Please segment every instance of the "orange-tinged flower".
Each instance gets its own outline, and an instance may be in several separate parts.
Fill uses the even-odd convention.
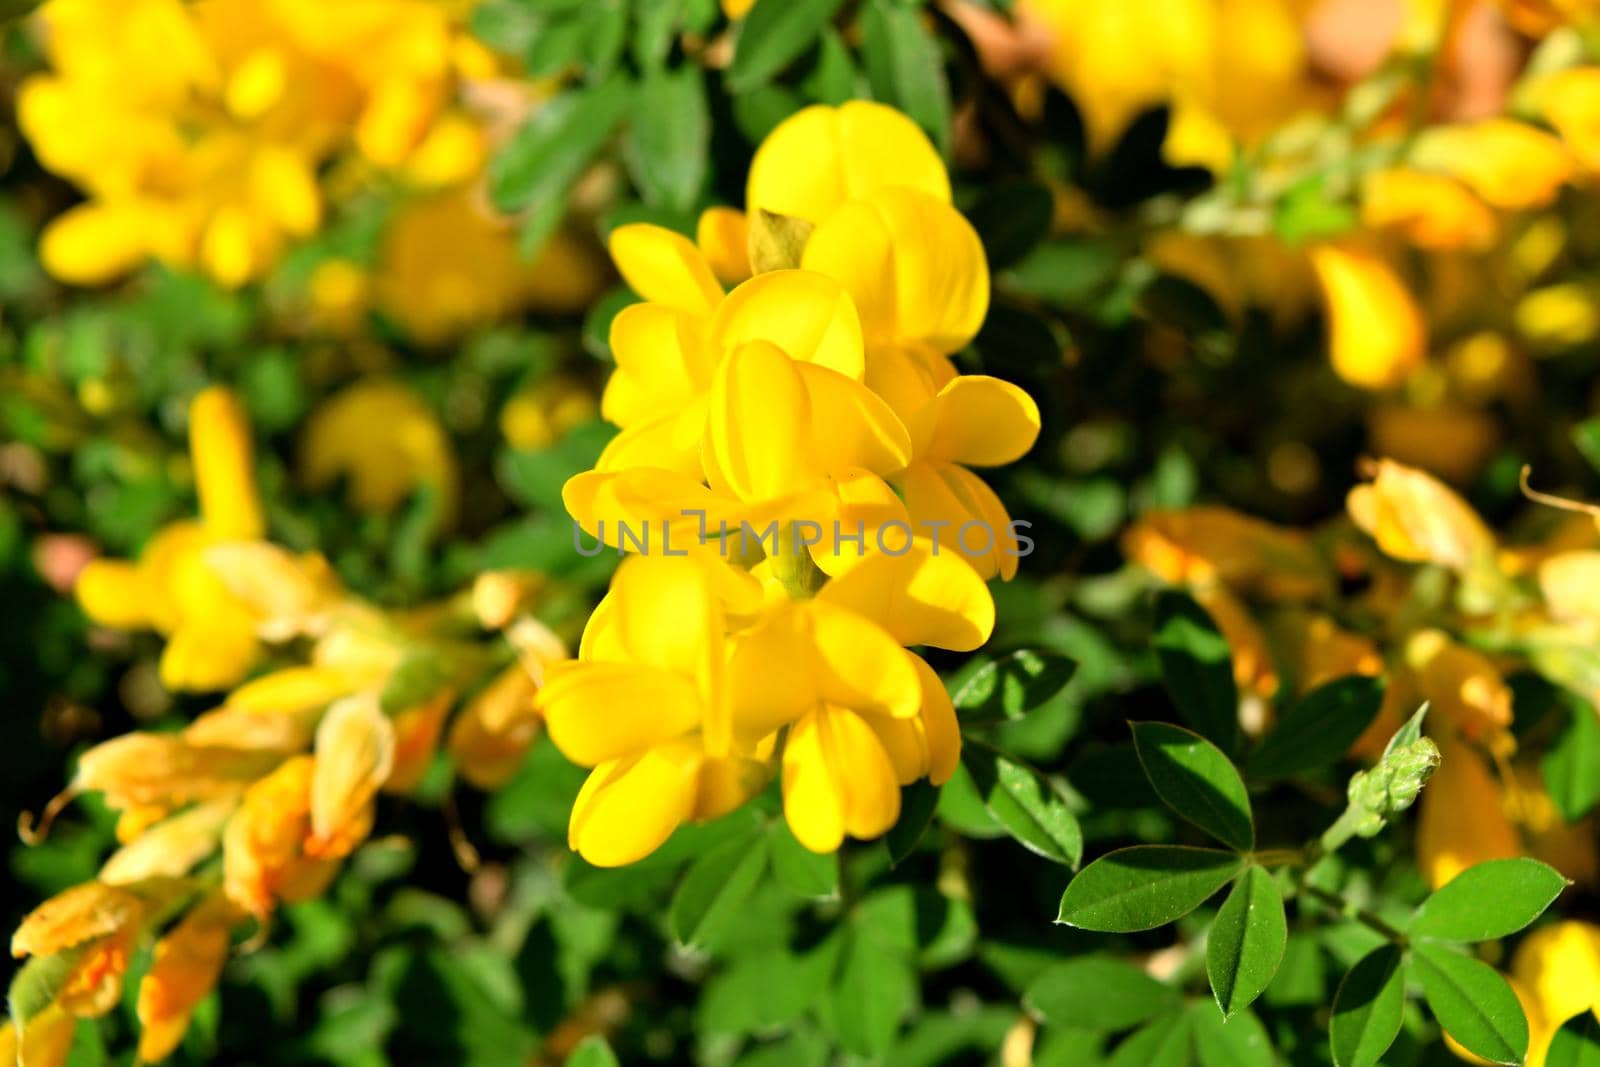
[[[1375,466],[1370,483],[1351,489],[1346,505],[1354,522],[1376,540],[1379,548],[1393,558],[1407,562],[1431,562],[1463,573],[1493,557],[1496,538],[1475,512],[1459,495],[1425,472],[1388,460],[1380,460]]]
[[[1437,889],[1468,867],[1488,860],[1515,857],[1524,852],[1516,829],[1506,813],[1503,791],[1483,756],[1471,745],[1446,733],[1437,740],[1442,762],[1422,792],[1417,832],[1417,863],[1429,885]]]
[[[0,1063],[15,1064],[19,1067],[64,1067],[71,1051],[76,1027],[76,1019],[63,1010],[59,1004],[51,1004],[33,1016],[20,1029],[11,1019],[0,1024]]]
[[[1160,510],[1146,513],[1124,534],[1122,544],[1125,554],[1171,584],[1198,584],[1219,581],[1236,590],[1275,599],[1297,600],[1318,596],[1328,585],[1328,572],[1305,535],[1220,506],[1200,506],[1176,511]]]
[[[329,708],[317,730],[315,742],[315,764],[309,791],[310,832],[304,845],[307,856],[333,858],[345,856],[367,835],[371,822],[370,804],[396,766],[397,747],[396,726],[382,710],[376,694],[364,693],[341,699]]]
[[[145,913],[145,901],[130,889],[94,881],[72,887],[44,902],[26,916],[12,937],[11,950],[14,957],[51,955],[124,930],[138,923]]]
[[[173,1052],[187,1030],[196,1005],[215,987],[229,952],[234,918],[233,910],[224,897],[216,893],[191,909],[183,919],[156,942],[150,968],[140,983],[137,998],[137,1014],[141,1028],[138,1049],[139,1058],[146,1063],[160,1062]]]
[[[1481,199],[1452,177],[1401,168],[1373,172],[1365,179],[1362,190],[1361,215],[1363,224],[1372,229],[1391,228],[1403,234],[1411,243],[1426,249],[1464,249],[1482,250],[1494,242],[1498,227],[1493,213]]]
[[[1455,176],[1492,206],[1509,210],[1526,210],[1548,204],[1573,174],[1572,157],[1558,139],[1528,124],[1504,118],[1489,118],[1477,122],[1429,129],[1419,137],[1411,159],[1417,166]]]
[[[533,674],[520,661],[507,667],[472,698],[452,722],[447,744],[453,762],[464,778],[478,789],[490,790],[505,785],[516,772],[529,748],[539,733],[541,721],[535,705],[539,685]]]
[[[1432,710],[1431,723],[1459,733],[1470,742],[1486,745],[1502,754],[1508,754],[1514,743],[1509,732],[1512,719],[1512,692],[1497,667],[1485,655],[1455,642],[1439,630],[1426,630],[1413,634],[1405,644],[1403,655],[1423,699],[1428,701]]]
[[[336,861],[308,857],[304,845],[311,832],[311,789],[316,763],[310,755],[294,756],[248,788],[239,809],[228,822],[223,838],[223,882],[229,900],[263,922],[279,903],[307,899],[323,890],[336,872]]]

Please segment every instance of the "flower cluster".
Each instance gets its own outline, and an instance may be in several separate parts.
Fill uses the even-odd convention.
[[[909,119],[879,104],[806,108],[775,128],[754,156],[744,213],[721,207],[702,215],[696,241],[648,224],[620,226],[609,240],[619,271],[644,301],[619,311],[609,334],[617,366],[603,396],[602,413],[621,428],[594,467],[566,483],[564,501],[583,530],[610,545],[634,549],[587,626],[577,660],[553,667],[538,699],[554,744],[592,772],[571,814],[571,845],[596,865],[623,865],[651,853],[682,821],[712,818],[745,803],[780,766],[786,818],[799,841],[818,853],[889,830],[900,812],[900,786],[925,776],[940,784],[954,771],[961,743],[953,708],[938,676],[910,646],[971,650],[989,638],[995,610],[984,579],[1014,574],[1024,544],[996,495],[970,468],[1007,464],[1030,449],[1039,430],[1039,409],[1023,390],[991,376],[959,373],[951,357],[970,341],[986,314],[990,278],[977,234],[951,204],[948,174],[930,142]]]
[[[294,0],[186,4],[176,0],[52,0],[40,13],[41,30],[51,70],[25,80],[18,101],[19,124],[45,166],[81,186],[89,200],[53,219],[42,240],[41,260],[54,275],[79,284],[107,281],[150,259],[203,271],[226,286],[259,278],[291,241],[316,231],[325,212],[324,172],[331,167],[383,169],[427,189],[448,186],[478,172],[486,156],[484,132],[456,101],[456,81],[493,73],[494,58],[461,31],[459,7],[422,0],[399,0],[323,5]]]
[[[1147,515],[1125,535],[1127,554],[1165,581],[1184,585],[1205,605],[1230,645],[1239,690],[1258,713],[1245,718],[1258,729],[1264,725],[1262,711],[1281,688],[1296,694],[1345,675],[1386,676],[1385,702],[1378,718],[1354,746],[1354,754],[1371,759],[1406,714],[1424,701],[1443,762],[1422,795],[1417,845],[1419,868],[1436,887],[1477,862],[1532,853],[1586,885],[1600,880],[1600,861],[1589,822],[1563,822],[1536,765],[1517,760],[1513,674],[1528,670],[1592,699],[1597,696],[1591,647],[1600,620],[1594,594],[1600,583],[1600,538],[1589,523],[1561,526],[1541,543],[1506,546],[1460,496],[1427,473],[1386,459],[1372,465],[1371,480],[1352,489],[1347,505],[1352,524],[1337,524],[1312,536],[1215,507]]]
[[[23,1040],[54,1048],[70,1040],[71,1018],[100,1016],[116,1005],[133,952],[153,940],[154,957],[137,993],[141,1060],[162,1060],[176,1047],[197,1004],[215,984],[236,932],[255,922],[262,937],[277,906],[318,896],[372,827],[377,795],[414,791],[442,745],[465,780],[489,789],[509,778],[540,731],[532,700],[545,667],[565,657],[560,640],[525,613],[531,582],[514,574],[486,572],[467,596],[406,612],[386,612],[344,591],[319,554],[297,555],[268,541],[250,453],[250,429],[234,396],[214,386],[195,397],[190,409],[192,449],[202,517],[158,532],[137,562],[95,560],[78,576],[78,597],[92,620],[111,628],[155,628],[167,639],[160,671],[169,688],[228,692],[221,704],[176,732],[135,732],[98,744],[83,754],[69,788],[51,806],[50,816],[75,795],[97,792],[117,815],[118,848],[96,877],[45,902],[25,919],[11,940],[14,956],[29,957],[51,1002],[31,1015]],[[484,642],[485,630],[504,633],[498,642]]]

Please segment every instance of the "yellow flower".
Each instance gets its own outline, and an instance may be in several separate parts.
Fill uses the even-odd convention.
[[[1429,885],[1438,889],[1466,868],[1488,860],[1514,857],[1524,853],[1517,830],[1506,813],[1504,793],[1484,757],[1468,743],[1447,733],[1437,738],[1441,757],[1440,765],[1422,792],[1417,830],[1417,863]]]
[[[11,1019],[0,1024],[0,1063],[17,1064],[21,1067],[64,1067],[70,1054],[76,1027],[76,1019],[55,1003],[31,1017],[21,1029]]]
[[[1495,536],[1460,496],[1426,473],[1388,460],[1378,461],[1370,483],[1352,489],[1347,499],[1347,508],[1354,522],[1376,540],[1379,548],[1391,557],[1408,562],[1432,562],[1462,573],[1492,558],[1495,548]]]
[[[310,856],[305,847],[311,832],[311,792],[317,764],[311,755],[300,755],[287,760],[246,789],[240,808],[228,822],[223,838],[223,885],[229,901],[263,922],[279,902],[292,903],[319,895],[335,874],[338,860]]]
[[[231,287],[259,278],[293,241],[317,230],[325,207],[317,171],[335,156],[361,157],[426,184],[459,179],[482,161],[479,131],[449,107],[457,78],[452,55],[462,10],[421,0],[383,0],[329,11],[304,0],[219,0],[199,6],[168,0],[51,0],[40,12],[50,70],[27,79],[19,91],[19,122],[45,166],[82,186],[89,201],[57,218],[43,234],[41,255],[48,270],[67,281],[88,284],[109,281],[151,257],[178,268],[202,270]]]
[[[229,954],[234,915],[225,898],[216,893],[194,907],[173,928],[156,942],[150,968],[140,982],[137,1000],[137,1014],[141,1029],[138,1046],[139,1060],[150,1063],[159,1062],[172,1054],[187,1030],[195,1008],[215,986]]]
[[[600,413],[594,395],[586,385],[568,376],[558,376],[535,384],[519,391],[507,402],[500,415],[500,429],[508,444],[515,448],[534,450],[547,448],[559,441],[568,431],[591,421]]]
[[[161,661],[161,677],[166,687],[177,690],[227,689],[245,676],[259,656],[255,614],[231,592],[204,559],[208,549],[232,540],[260,537],[264,527],[263,510],[256,487],[249,425],[237,399],[215,386],[198,394],[190,407],[190,444],[201,511],[200,522],[174,522],[156,533],[135,563],[96,559],[78,576],[76,590],[79,603],[94,622],[121,629],[153,628],[168,639]]]
[[[1311,249],[1311,260],[1322,291],[1328,317],[1330,357],[1335,371],[1348,383],[1365,388],[1378,389],[1394,386],[1422,364],[1426,354],[1426,327],[1415,301],[1385,261],[1377,255],[1353,248],[1324,245]]]
[[[326,489],[337,479],[346,477],[352,503],[361,510],[377,513],[393,512],[420,486],[429,486],[436,495],[442,524],[452,517],[457,489],[455,459],[449,439],[429,405],[408,386],[391,379],[374,378],[356,382],[321,404],[309,419],[301,442],[301,471],[312,489]]]
[[[1550,1041],[1561,1024],[1575,1015],[1600,1008],[1600,926],[1576,920],[1561,920],[1539,928],[1523,939],[1513,956],[1510,969],[1514,985],[1524,1001],[1531,1032],[1527,1063],[1531,1067],[1543,1067]]]
[[[1572,158],[1558,139],[1530,125],[1504,118],[1491,118],[1468,124],[1437,127],[1425,131],[1418,139],[1412,158],[1416,166],[1455,176],[1491,206],[1509,210],[1524,210],[1548,204],[1572,175]]]
[[[1536,83],[1535,92],[1539,108],[1554,127],[1563,142],[1581,167],[1590,172],[1600,169],[1600,67],[1587,66],[1566,70],[1549,76]]]
[[[558,231],[531,261],[520,252],[513,222],[494,216],[473,187],[464,186],[447,192],[412,198],[401,204],[386,229],[372,275],[374,305],[423,345],[442,345],[469,329],[506,318],[526,309],[548,314],[575,314],[588,307],[607,282],[604,262],[592,245],[565,231]]]
[[[627,864],[653,852],[683,821],[713,818],[737,807],[765,783],[765,769],[746,753],[756,738],[741,735],[733,718],[727,692],[724,612],[705,569],[693,559],[637,556],[624,562],[586,629],[577,662],[550,664],[538,702],[552,740],[570,760],[593,769],[575,802],[569,828],[570,845],[588,860],[603,867]]]
[[[1451,177],[1402,168],[1393,168],[1372,173],[1364,179],[1361,202],[1361,218],[1364,225],[1373,229],[1394,228],[1417,246],[1428,249],[1484,249],[1494,242],[1498,223],[1489,208],[1460,182]]]
[[[1122,536],[1124,553],[1168,583],[1197,585],[1219,581],[1241,592],[1254,593],[1273,599],[1310,599],[1326,588],[1328,577],[1309,540],[1303,534],[1223,507],[1204,506],[1175,511],[1148,512]]]

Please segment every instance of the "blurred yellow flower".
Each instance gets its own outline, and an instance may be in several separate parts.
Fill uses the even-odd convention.
[[[242,680],[258,658],[257,616],[229,590],[204,559],[208,549],[224,542],[261,537],[265,523],[256,484],[249,425],[240,403],[225,390],[215,386],[198,394],[190,407],[190,445],[201,512],[200,522],[175,522],[158,531],[134,562],[101,559],[91,562],[77,577],[76,596],[91,620],[120,629],[153,628],[168,639],[161,661],[162,683],[174,690],[223,690]]]
[[[41,257],[48,270],[70,283],[104,283],[151,258],[179,268],[202,270],[230,287],[258,278],[293,240],[316,231],[325,209],[317,170],[340,152],[388,169],[410,165],[416,180],[451,179],[475,167],[483,152],[476,133],[452,112],[459,9],[425,0],[386,0],[328,8],[305,0],[219,0],[195,6],[176,0],[51,0],[38,14],[50,70],[26,79],[18,94],[19,123],[46,167],[78,183],[89,200],[55,219],[41,238]]]
[[[312,414],[303,433],[300,452],[302,476],[312,489],[328,489],[340,478],[347,479],[350,499],[357,508],[374,513],[389,513],[406,501],[419,487],[429,486],[436,495],[441,524],[449,522],[454,511],[457,488],[455,459],[449,438],[431,408],[416,392],[397,380],[376,378],[356,382],[322,403]]]
[[[1551,1038],[1564,1021],[1582,1012],[1600,1010],[1600,926],[1576,920],[1561,920],[1533,931],[1518,945],[1509,968],[1528,1015],[1530,1040],[1527,1063],[1530,1067],[1543,1067]]]
[[[1330,355],[1335,371],[1347,382],[1370,390],[1395,386],[1426,359],[1427,327],[1412,295],[1381,256],[1351,247],[1323,245],[1313,248],[1309,254],[1321,287],[1328,318]]]
[[[569,376],[559,376],[545,379],[518,391],[507,402],[500,415],[500,429],[508,444],[517,449],[543,449],[555,444],[570,430],[594,420],[599,414],[599,406],[591,389],[584,383]]]

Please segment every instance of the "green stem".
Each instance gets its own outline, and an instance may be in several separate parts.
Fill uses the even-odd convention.
[[[1346,918],[1361,922],[1391,942],[1402,945],[1406,944],[1406,935],[1370,910],[1353,905],[1337,894],[1301,881],[1296,889],[1299,893],[1310,897]]]

